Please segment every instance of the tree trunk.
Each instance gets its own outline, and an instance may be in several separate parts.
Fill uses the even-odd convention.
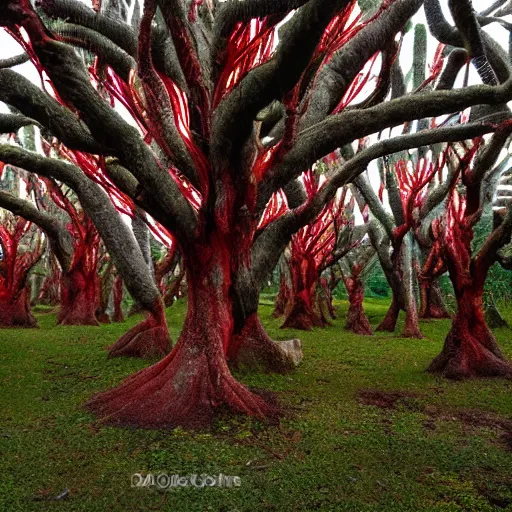
[[[146,214],[141,210],[137,208],[135,214],[132,218],[131,223],[134,236],[138,244],[144,259],[153,279],[155,279],[154,266],[153,260],[151,254],[151,247],[150,243],[151,237],[149,229],[143,219]],[[143,307],[134,296],[135,301],[129,311],[128,316],[132,316],[140,313],[144,311]]]
[[[160,362],[131,376],[117,388],[92,398],[87,406],[110,424],[155,428],[173,428],[179,426],[190,428],[209,427],[216,412],[223,410],[256,416],[262,419],[275,416],[278,411],[234,379],[229,370],[225,356],[233,331],[233,306],[230,255],[220,236],[220,241],[212,236],[209,243],[188,251],[186,258],[188,285],[188,309],[181,335],[173,351]]]
[[[271,339],[266,332],[257,313],[253,313],[246,321],[241,332],[233,336],[228,349],[228,360],[234,368],[255,371],[262,371],[270,373],[286,373],[296,368],[302,359],[302,350],[300,340],[294,339],[276,342]]]
[[[483,289],[469,285],[456,292],[457,300],[457,311],[453,321],[451,329],[446,338],[442,352],[436,357],[428,368],[429,372],[443,375],[448,378],[455,379],[462,379],[474,377],[503,377],[512,378],[512,365],[503,357],[494,337],[485,321],[483,310]]]
[[[280,284],[278,294],[276,298],[274,309],[272,315],[274,318],[278,318],[284,315],[285,309],[286,309],[286,305],[289,299],[290,291],[285,279],[282,275],[280,278]]]
[[[284,315],[284,321],[281,328],[290,328],[310,331],[314,327],[324,327],[327,325],[319,313],[314,306],[310,290],[303,289],[298,293],[293,295],[288,302]]]
[[[347,289],[349,302],[349,308],[345,325],[345,329],[360,335],[372,335],[373,333],[372,329],[363,307],[364,291],[364,282],[358,277],[353,278],[349,278],[345,280],[345,285]]]
[[[497,328],[510,327],[506,321],[501,314],[496,305],[493,294],[489,293],[485,302],[485,319],[489,327],[493,329]]]
[[[5,295],[0,296],[0,328],[18,327],[19,328],[34,328],[38,327],[37,321],[31,312],[30,305],[30,290],[25,286],[21,291],[13,297]]]
[[[413,287],[413,269],[410,254],[410,248],[404,241],[399,250],[395,249],[392,258],[393,266],[392,270],[385,271],[385,274],[392,291],[392,302],[385,317],[375,331],[381,331],[394,332],[398,318],[399,313],[402,309],[406,315],[404,329],[401,335],[405,337],[423,338],[419,326],[419,319]]]
[[[85,272],[81,266],[78,266],[62,276],[61,281],[61,305],[58,317],[58,325],[81,325],[98,326],[99,324],[96,318],[96,311],[99,301],[99,285],[96,273]]]
[[[405,337],[420,338],[424,338],[419,328],[419,321],[414,282],[414,266],[412,260],[412,244],[413,242],[411,232],[404,238],[398,258],[399,266],[398,270],[400,278],[398,283],[401,289],[403,302],[402,306],[406,315],[404,327],[403,331],[401,335]]]
[[[384,318],[381,322],[376,329],[376,331],[394,332],[395,330],[400,308],[398,304],[399,300],[396,296],[395,292],[392,290],[392,300],[387,312]]]
[[[113,321],[117,323],[124,321],[124,317],[122,308],[123,292],[123,282],[121,277],[118,274],[115,278],[112,292],[113,294],[114,312],[113,317]]]
[[[441,319],[450,318],[450,315],[447,310],[443,299],[441,289],[437,280],[420,279],[420,308],[419,317],[423,319]]]
[[[167,355],[171,349],[172,345],[169,334],[163,301],[158,297],[152,310],[146,312],[146,319],[131,329],[114,343],[109,349],[109,358],[123,356],[131,357],[150,358],[162,357]]]

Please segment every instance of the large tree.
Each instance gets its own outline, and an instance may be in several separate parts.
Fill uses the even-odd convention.
[[[250,328],[259,328],[257,309],[259,286],[296,230],[314,218],[342,185],[350,182],[374,158],[427,144],[463,140],[497,130],[497,125],[482,122],[437,128],[383,140],[355,155],[335,172],[306,203],[295,179],[323,156],[362,137],[399,124],[458,111],[479,103],[500,104],[512,98],[512,82],[432,92],[414,92],[392,100],[387,95],[392,66],[399,52],[395,37],[423,4],[422,0],[389,0],[363,21],[352,18],[356,4],[353,0],[265,0],[214,2],[145,0],[140,25],[135,28],[91,10],[76,0],[40,0],[38,14],[28,0],[8,0],[0,5],[0,23],[24,44],[28,53],[52,84],[53,96],[42,91],[8,68],[0,71],[0,99],[18,109],[24,116],[34,119],[72,151],[98,156],[97,182],[110,191],[113,186],[175,236],[187,267],[188,310],[181,336],[172,352],[158,363],[130,377],[117,388],[92,398],[88,407],[109,423],[153,427],[205,425],[219,407],[264,418],[274,414],[276,409],[234,379],[228,368],[227,357],[234,359],[256,343],[258,357],[287,364],[294,355],[263,335],[251,336]],[[137,290],[159,326],[165,325],[155,304],[162,304],[146,278],[149,271],[129,229],[112,226],[112,205],[107,194],[96,195],[97,184],[82,169],[8,145],[1,145],[0,160],[67,182],[76,192],[101,235],[129,289]],[[361,70],[378,53],[381,66],[374,93],[355,105],[354,84]],[[271,196],[282,188],[287,195],[289,210],[259,230],[259,220]],[[88,70],[70,44],[80,46],[99,56]],[[135,121],[128,123],[114,107],[121,102]],[[135,259],[129,266],[126,261],[126,247]]]

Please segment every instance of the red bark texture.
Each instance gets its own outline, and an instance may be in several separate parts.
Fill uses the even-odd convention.
[[[324,327],[330,324],[323,310],[323,305],[319,300],[322,291],[320,283],[321,274],[333,261],[338,236],[340,229],[346,226],[349,221],[344,217],[346,192],[345,188],[340,198],[333,199],[312,222],[293,235],[290,246],[289,268],[291,279],[290,294],[284,312],[284,320],[282,328],[292,328],[304,330],[310,330],[314,327]],[[313,197],[320,186],[319,176],[308,170],[303,176],[303,181],[308,197]]]
[[[42,254],[41,240],[38,236],[34,249],[24,251],[20,250],[20,242],[31,227],[31,223],[21,218],[7,218],[0,228],[0,242],[2,250],[2,258],[0,262],[0,328],[11,327],[37,327],[37,323],[30,310],[30,290],[27,284],[29,272],[39,260]],[[33,245],[31,240],[28,245]]]
[[[229,345],[227,357],[230,364],[238,369],[260,370],[271,373],[286,373],[295,369],[302,359],[301,340],[295,339],[278,342],[273,341],[266,332],[257,313],[255,313],[247,319],[241,332],[233,337]]]
[[[99,324],[96,318],[96,311],[100,301],[100,286],[98,274],[98,262],[100,239],[97,229],[84,211],[78,211],[73,203],[56,183],[50,180],[46,180],[48,190],[54,202],[64,211],[68,214],[71,220],[68,226],[68,231],[72,234],[73,242],[73,257],[69,267],[63,270],[61,281],[61,306],[58,316],[58,325],[83,325],[98,326]]]
[[[278,411],[234,379],[229,370],[225,355],[233,330],[232,300],[229,291],[231,286],[229,252],[225,252],[225,246],[213,238],[210,243],[197,248],[196,254],[187,259],[188,281],[188,309],[181,335],[173,351],[158,363],[133,375],[116,388],[93,397],[87,406],[109,424],[133,426],[145,428],[173,428],[179,426],[190,428],[208,427],[216,413],[225,410],[237,413],[252,415],[262,419],[276,416]]]
[[[376,331],[394,332],[398,318],[400,309],[393,293],[391,303],[388,309],[384,318],[381,322],[376,329]]]
[[[321,315],[315,309],[311,296],[311,292],[308,290],[304,290],[293,296],[293,297],[287,305],[284,315],[285,318],[281,328],[288,328],[311,331],[313,327],[324,327],[327,325]]]
[[[146,319],[131,329],[120,338],[109,349],[109,358],[122,356],[146,358],[162,357],[168,355],[172,345],[170,340],[163,302],[160,299],[154,306],[152,311],[146,313]]]
[[[457,190],[453,190],[445,217],[445,225],[443,230],[443,254],[454,289],[457,302],[457,310],[442,351],[433,361],[428,369],[429,372],[443,375],[448,378],[463,379],[474,377],[499,377],[512,378],[512,365],[503,356],[492,333],[485,320],[483,305],[483,290],[488,271],[493,263],[496,252],[502,245],[499,241],[499,229],[495,230],[486,241],[476,257],[472,257],[473,226],[476,218],[474,214],[478,209],[479,199],[478,195],[479,189],[473,190],[469,189],[467,197],[461,196]]]
[[[38,327],[37,321],[31,312],[30,305],[30,294],[29,290],[26,286],[15,297],[8,297],[0,293],[0,327],[16,327],[31,328]]]
[[[98,321],[96,318],[96,311],[99,299],[99,284],[95,268],[92,272],[77,265],[71,270],[63,275],[61,281],[61,305],[57,320],[59,325],[80,325],[99,326]]]
[[[440,374],[452,379],[463,379],[473,377],[503,377],[512,378],[512,366],[503,356],[492,333],[485,322],[483,310],[483,291],[469,285],[457,298],[457,312],[453,320],[451,329],[446,339],[442,352],[436,357],[428,368],[428,372]]]
[[[355,264],[352,269],[352,276],[347,276],[344,280],[345,286],[348,292],[349,308],[345,325],[345,329],[360,335],[372,335],[373,333],[372,329],[363,307],[364,293],[364,283],[360,277],[361,267]]]
[[[315,293],[319,278],[317,267],[313,258],[309,258],[300,253],[296,252],[292,254],[289,262],[292,279],[292,284],[291,293],[284,312],[284,320],[281,328],[291,328],[303,330],[312,330],[313,327],[325,327],[326,324],[315,304],[316,300]]]
[[[437,282],[433,282],[426,279],[420,279],[420,306],[419,317],[423,319],[443,319],[450,318],[450,315],[447,310],[441,295],[441,291]]]
[[[278,318],[284,315],[285,309],[290,297],[291,292],[290,287],[285,276],[281,273],[280,277],[278,294],[276,298],[274,309],[272,315],[274,318]]]

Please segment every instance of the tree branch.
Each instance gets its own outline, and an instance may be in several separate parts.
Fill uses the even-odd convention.
[[[30,202],[17,197],[5,191],[0,191],[0,207],[10,211],[15,215],[19,216],[39,226],[46,234],[50,240],[51,246],[64,272],[65,272],[71,267],[73,256],[73,241],[71,235],[64,224],[61,224],[56,218],[49,214],[39,210]]]
[[[106,154],[108,150],[95,141],[86,125],[77,118],[74,114],[36,86],[23,76],[9,69],[2,69],[0,73],[0,100],[17,109],[28,117],[36,120],[70,148],[95,154]]]
[[[29,61],[30,59],[29,55],[25,53],[22,53],[22,54],[12,57],[0,60],[0,69],[9,68],[23,64]]]
[[[11,145],[0,144],[0,161],[16,166],[39,175],[59,180],[67,185],[76,193],[85,212],[91,219],[101,236],[108,251],[111,255],[129,291],[144,308],[151,311],[154,307],[155,301],[160,300],[160,295],[153,280],[137,243],[131,231],[121,218],[114,206],[102,188],[87,178],[78,167],[59,160],[47,158]]]
[[[512,79],[503,84],[496,86],[477,85],[454,91],[437,91],[412,95],[390,101],[377,106],[360,111],[351,111],[331,116],[314,126],[301,132],[297,138],[296,144],[279,163],[269,170],[267,177],[260,185],[260,204],[266,204],[271,194],[302,173],[320,158],[354,140],[402,123],[425,117],[433,117],[462,110],[470,106],[484,103],[493,104],[506,103],[512,96]],[[490,129],[480,128],[485,132],[494,131],[494,127]],[[469,130],[480,131],[474,126]]]

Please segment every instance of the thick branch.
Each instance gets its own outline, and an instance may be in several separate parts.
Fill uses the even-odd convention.
[[[272,193],[307,169],[321,157],[348,143],[384,129],[423,117],[434,117],[462,110],[470,106],[484,103],[493,104],[506,103],[512,96],[512,81],[507,81],[504,85],[494,86],[477,85],[454,91],[439,91],[417,94],[396,99],[362,111],[351,111],[332,116],[299,134],[296,144],[278,164],[269,171],[267,181],[260,184],[260,201],[266,203]],[[473,126],[470,130],[480,131]]]
[[[9,69],[0,70],[0,100],[17,109],[28,117],[36,120],[71,149],[79,150],[97,154],[103,154],[107,151],[97,142],[93,138],[87,127],[70,111],[21,75]]]
[[[317,78],[307,112],[301,122],[301,128],[306,128],[320,121],[333,111],[356,76],[368,60],[376,53],[387,47],[397,33],[422,5],[423,0],[397,0],[381,13],[377,19],[367,25],[351,39],[324,65]]]
[[[0,133],[13,133],[17,132],[21,128],[27,126],[34,125],[38,125],[40,126],[38,122],[33,119],[23,116],[12,114],[0,114]]]
[[[0,69],[9,68],[19,65],[29,61],[30,59],[29,55],[25,53],[22,53],[22,54],[12,57],[0,60]]]
[[[289,242],[295,232],[315,218],[327,202],[333,198],[340,187],[353,181],[363,171],[372,160],[394,153],[427,145],[443,142],[454,142],[473,138],[491,132],[496,129],[489,125],[475,124],[466,125],[443,128],[438,128],[426,131],[383,140],[362,151],[347,162],[325,183],[314,198],[306,205],[287,213],[268,225],[255,241],[252,255],[253,274],[258,281],[266,276],[269,268],[274,268],[273,262],[277,251],[277,258]]]
[[[388,238],[393,238],[393,230],[395,226],[391,217],[385,210],[383,205],[375,193],[366,175],[365,174],[361,174],[354,179],[354,184],[358,189],[375,218],[381,223],[385,230]]]
[[[154,156],[135,128],[130,125],[100,97],[89,81],[89,77],[82,63],[72,48],[67,45],[50,40],[46,40],[34,46],[41,62],[61,97],[79,111],[82,118],[93,134],[104,146],[112,148],[124,167],[128,169],[137,179],[145,191],[151,191],[158,209],[169,213],[165,223],[166,227],[176,232],[185,240],[191,237],[195,231],[196,219],[194,210],[182,194],[175,180],[165,169],[159,167]]]
[[[292,89],[309,63],[317,44],[334,14],[346,7],[350,0],[334,0],[327,2],[320,0],[309,0],[292,18],[284,27],[275,56],[268,62],[252,70],[240,82],[220,103],[213,116],[212,157],[220,162],[237,152],[243,147],[253,130],[253,122],[259,111],[276,99],[280,100],[286,92]]]
[[[66,184],[76,193],[85,212],[91,219],[101,236],[108,251],[111,255],[129,291],[145,309],[152,311],[156,300],[160,300],[160,296],[132,232],[122,219],[106,194],[101,187],[87,178],[79,168],[65,162],[40,156],[11,145],[0,145],[0,161],[16,166],[43,176],[56,179]]]
[[[40,227],[46,234],[50,240],[52,248],[64,272],[71,267],[73,256],[73,241],[71,235],[64,224],[62,224],[54,217],[45,212],[38,210],[31,202],[24,200],[4,191],[0,191],[0,207],[10,211],[14,214],[26,219]]]

